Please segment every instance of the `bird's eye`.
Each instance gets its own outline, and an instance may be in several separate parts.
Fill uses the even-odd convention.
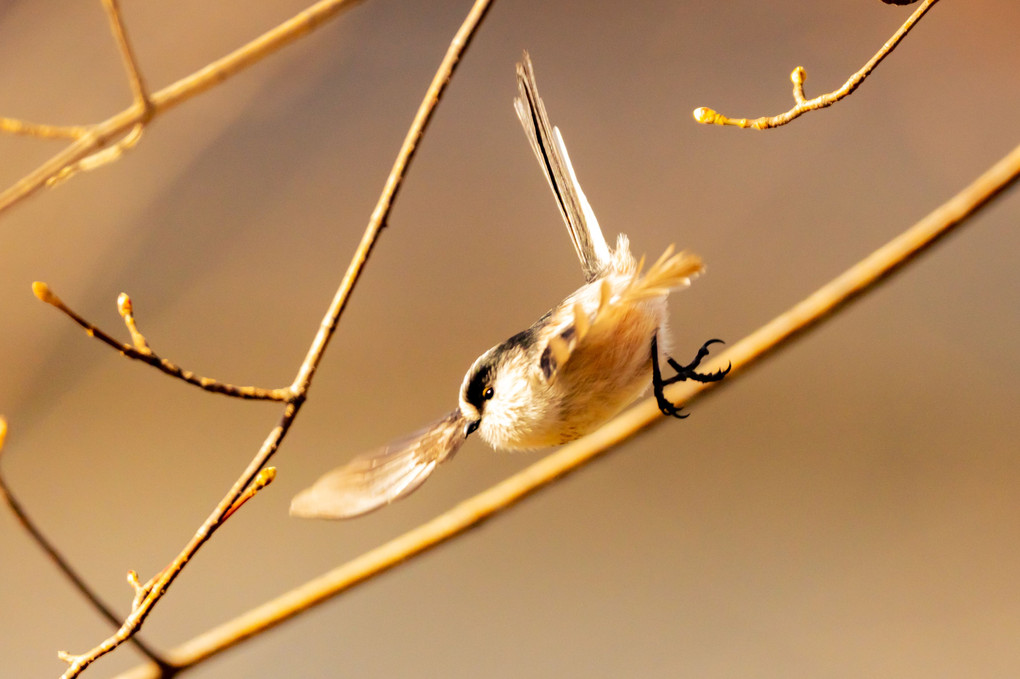
[[[482,394],[484,400],[490,400],[494,395],[494,391],[492,387],[488,387]]]

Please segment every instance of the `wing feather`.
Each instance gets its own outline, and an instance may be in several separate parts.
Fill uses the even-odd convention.
[[[356,457],[345,465],[326,474],[293,498],[290,509],[291,516],[303,518],[346,519],[366,514],[409,494],[419,487],[439,464],[454,455],[466,438],[465,427],[467,422],[459,410],[414,433],[379,449]]]

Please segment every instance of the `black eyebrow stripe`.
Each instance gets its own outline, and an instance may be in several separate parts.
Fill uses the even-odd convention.
[[[490,381],[492,370],[492,365],[482,365],[472,377],[465,391],[465,400],[480,410],[484,399],[483,397],[484,391]]]

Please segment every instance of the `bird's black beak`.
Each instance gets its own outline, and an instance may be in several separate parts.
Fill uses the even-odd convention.
[[[468,423],[465,427],[465,438],[469,436],[477,430],[480,424],[480,419],[468,422]]]

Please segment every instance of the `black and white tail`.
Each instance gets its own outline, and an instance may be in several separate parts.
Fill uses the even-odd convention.
[[[518,95],[514,102],[516,112],[555,197],[581,263],[586,280],[590,282],[599,278],[612,263],[612,254],[592,209],[581,188],[573,169],[559,129],[551,126],[543,103],[538,94],[533,68],[528,53],[524,52],[522,62],[517,65]]]

